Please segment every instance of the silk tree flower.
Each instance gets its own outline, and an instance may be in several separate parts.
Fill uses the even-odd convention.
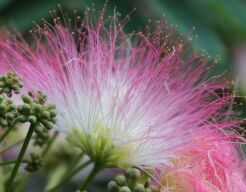
[[[245,167],[245,161],[240,157],[238,152],[235,147],[236,144],[232,144],[228,138],[217,135],[211,135],[206,138],[201,138],[197,137],[193,142],[193,144],[176,157],[173,161],[173,167],[167,166],[162,169],[159,175],[161,184],[159,191],[190,192],[242,192],[246,191],[246,181],[243,174],[245,174],[242,168]]]
[[[126,167],[130,166],[147,167],[158,167],[163,164],[168,165],[173,164],[172,159],[189,144],[197,134],[207,137],[211,132],[222,132],[226,129],[230,129],[238,123],[227,119],[228,113],[226,108],[230,103],[230,96],[224,94],[218,95],[215,90],[222,89],[226,85],[215,78],[208,80],[208,75],[211,69],[206,63],[205,58],[186,49],[182,39],[171,41],[169,37],[173,34],[164,35],[159,25],[156,32],[138,33],[129,35],[123,33],[122,26],[113,19],[105,24],[102,15],[94,26],[87,17],[80,27],[73,31],[56,22],[52,25],[45,23],[44,27],[38,27],[33,33],[36,42],[31,46],[19,37],[10,37],[6,40],[0,40],[0,65],[9,66],[9,69],[16,71],[23,79],[27,88],[40,90],[47,93],[50,100],[57,105],[57,117],[56,130],[68,133],[71,142],[82,149],[91,159],[105,167]]]

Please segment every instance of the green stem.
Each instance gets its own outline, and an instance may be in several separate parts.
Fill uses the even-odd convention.
[[[46,146],[44,150],[43,151],[41,156],[44,158],[51,147],[58,135],[58,131],[57,133],[56,131],[49,141]]]
[[[16,160],[12,160],[14,161],[8,161],[0,163],[0,166],[10,165],[11,164],[15,164],[16,162]],[[28,162],[24,160],[22,161],[21,162],[21,163],[25,163]]]
[[[86,189],[87,185],[93,180],[98,173],[99,172],[102,170],[102,167],[95,163],[95,164],[92,170],[86,179],[81,185],[79,188],[79,190],[83,190],[82,191]]]
[[[49,192],[53,192],[57,191],[60,187],[66,183],[74,176],[80,171],[83,169],[93,161],[89,160],[87,161],[83,164],[79,166],[73,171],[67,175],[66,176],[61,182],[52,188],[46,191]]]
[[[35,127],[35,125],[31,124],[26,137],[21,149],[21,150],[17,158],[16,163],[12,172],[9,180],[7,184],[6,192],[9,192],[11,189],[11,187],[14,181],[16,175],[18,171],[18,170],[23,158],[29,143],[32,137]]]
[[[0,139],[0,143],[3,141],[10,132],[10,131],[13,129],[9,128],[1,135]]]

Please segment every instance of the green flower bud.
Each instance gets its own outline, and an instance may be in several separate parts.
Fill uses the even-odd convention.
[[[50,110],[50,117],[52,118],[56,117],[56,111],[54,110]]]
[[[116,182],[118,186],[124,186],[126,183],[126,177],[122,174],[120,174],[116,176],[115,179]]]
[[[28,118],[28,121],[32,124],[36,124],[37,123],[37,119],[36,116],[32,115],[31,114]]]
[[[15,114],[10,112],[6,114],[6,118],[12,120],[15,118]]]
[[[56,105],[52,104],[48,104],[47,107],[48,110],[56,109]]]
[[[26,116],[22,115],[19,115],[18,117],[18,121],[21,123],[26,123],[27,121],[27,120]]]
[[[4,74],[1,78],[1,80],[3,83],[7,83],[8,79],[9,78],[5,75]]]
[[[38,104],[34,104],[33,107],[34,105],[34,111],[38,114],[42,112],[42,105]]]
[[[56,118],[52,118],[50,121],[54,124],[56,123]]]
[[[11,90],[7,87],[3,88],[3,90],[4,93],[9,93],[10,91]]]
[[[13,104],[9,104],[8,108],[10,109],[8,110],[15,110],[16,108],[17,107]]]
[[[43,126],[49,130],[53,128],[54,125],[53,122],[45,120],[42,120],[42,122]]]
[[[30,113],[31,109],[31,106],[28,104],[25,103],[23,104],[21,109],[24,114],[26,114]]]
[[[0,106],[0,112],[2,112],[6,110],[7,108],[7,106],[5,104],[1,103]]]
[[[42,118],[46,119],[50,119],[50,113],[48,111],[44,111],[42,114]]]
[[[25,95],[21,97],[23,98],[22,99],[24,103],[31,104],[33,100],[29,95]]]
[[[134,187],[133,192],[145,192],[145,189],[144,185],[137,183]]]
[[[39,155],[32,153],[30,158],[31,159],[27,161],[27,166],[25,168],[27,171],[32,172],[38,171],[39,169],[42,165],[42,161]]]
[[[109,191],[110,192],[117,192],[118,190],[118,186],[115,181],[110,181],[107,186],[107,187]]]
[[[126,186],[122,186],[124,187],[120,187],[119,192],[131,192],[130,188]]]
[[[17,111],[20,112],[22,112],[22,105],[18,105],[17,107]]]
[[[19,86],[17,85],[13,85],[13,87],[12,85],[13,91],[18,91],[19,90]]]
[[[126,172],[126,174],[127,178],[134,179],[140,178],[141,177],[141,173],[140,170],[139,170],[135,168],[129,168]]]
[[[13,101],[8,99],[6,102],[7,105],[9,105],[13,104]]]

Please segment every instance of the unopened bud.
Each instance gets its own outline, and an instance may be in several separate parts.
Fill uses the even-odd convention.
[[[107,186],[107,187],[109,191],[110,192],[117,192],[118,190],[118,186],[115,181],[110,181]]]
[[[44,111],[42,114],[42,118],[46,119],[50,119],[50,113],[48,111]]]
[[[126,186],[122,186],[124,187],[120,187],[119,192],[131,192],[130,188]]]
[[[136,179],[141,177],[141,173],[140,170],[139,170],[135,168],[129,168],[126,173],[126,176],[131,179]]]
[[[134,187],[133,192],[145,192],[145,189],[144,185],[137,183]]]
[[[36,116],[32,115],[31,114],[28,118],[28,121],[32,124],[36,124],[37,123],[37,119]]]
[[[53,122],[45,120],[42,120],[42,122],[43,126],[49,130],[53,128],[54,125]]]
[[[116,176],[115,179],[116,182],[118,186],[124,186],[126,183],[126,179],[124,175],[122,174],[120,174]]]
[[[22,96],[22,98],[23,102],[28,104],[32,103],[33,99],[29,96],[27,95],[26,95]]]
[[[26,123],[27,121],[27,120],[26,116],[22,115],[19,115],[18,117],[18,121],[21,123]]]

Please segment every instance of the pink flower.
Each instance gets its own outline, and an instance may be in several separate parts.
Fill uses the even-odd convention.
[[[28,45],[25,41],[14,38],[0,41],[0,65],[7,65],[21,75],[27,88],[31,89],[35,88],[47,93],[50,100],[56,104],[58,113],[56,127],[57,131],[64,131],[71,135],[71,140],[93,159],[101,162],[106,166],[121,166],[158,167],[163,164],[168,165],[173,164],[172,159],[189,144],[196,135],[207,136],[214,132],[221,132],[236,125],[236,121],[229,121],[226,117],[230,115],[226,108],[230,103],[231,96],[223,94],[218,95],[215,90],[222,90],[225,85],[214,78],[209,80],[208,75],[211,67],[207,66],[206,59],[187,50],[181,39],[173,42],[168,37],[164,37],[160,28],[154,33],[127,35],[122,32],[121,26],[113,21],[104,25],[101,16],[95,27],[86,18],[81,27],[73,32],[59,24],[52,26],[46,25],[42,28],[38,27],[34,36],[36,41],[33,46]]]
[[[160,175],[159,175],[161,183],[160,188],[161,191],[190,192],[242,192],[246,191],[246,183],[245,179],[243,175],[244,173],[242,165],[246,166],[245,165],[245,160],[241,159],[233,144],[227,138],[216,135],[211,135],[206,138],[200,138],[198,137],[194,140],[192,145],[185,150],[173,160],[174,167],[167,166],[162,168]],[[215,140],[212,143],[211,140]]]

